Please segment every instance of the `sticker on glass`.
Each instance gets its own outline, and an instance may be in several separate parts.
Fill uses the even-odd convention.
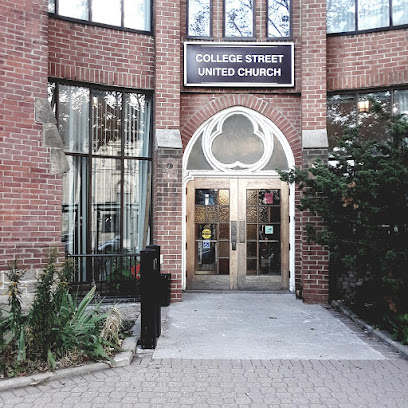
[[[265,226],[265,234],[272,235],[274,232],[274,228],[271,224],[271,226]]]

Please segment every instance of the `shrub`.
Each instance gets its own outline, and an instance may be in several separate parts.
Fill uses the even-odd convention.
[[[287,172],[281,172],[281,178],[289,182],[296,182],[303,193],[299,209],[321,217],[323,225],[321,230],[317,230],[311,225],[306,226],[309,239],[328,248],[332,264],[341,265],[344,272],[351,271],[363,282],[363,286],[355,289],[353,302],[359,313],[366,312],[370,320],[376,320],[386,325],[389,320],[394,321],[396,316],[408,313],[408,301],[406,295],[408,287],[408,190],[408,122],[401,116],[392,116],[382,111],[378,104],[374,104],[373,114],[386,125],[387,142],[378,142],[374,140],[363,142],[358,138],[358,129],[346,129],[344,138],[338,141],[339,150],[333,153],[329,164],[317,159],[311,168],[306,171],[297,168]]]

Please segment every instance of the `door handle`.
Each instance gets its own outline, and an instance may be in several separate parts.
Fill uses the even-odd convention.
[[[237,235],[237,221],[231,221],[231,238],[232,250],[236,251]]]

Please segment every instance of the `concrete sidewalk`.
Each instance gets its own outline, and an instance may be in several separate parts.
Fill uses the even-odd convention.
[[[183,295],[183,302],[171,305],[167,314],[167,319],[156,349],[153,354],[154,359],[178,358],[185,359],[270,359],[328,360],[332,359],[355,360],[382,360],[386,357],[350,329],[331,311],[320,305],[305,304],[290,294],[249,293],[245,292],[187,293]]]

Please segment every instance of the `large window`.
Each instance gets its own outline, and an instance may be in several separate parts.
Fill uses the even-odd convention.
[[[344,126],[359,128],[359,137],[363,140],[371,140],[369,139],[381,140],[387,136],[380,121],[375,118],[370,110],[371,101],[377,101],[385,110],[394,114],[404,114],[408,115],[408,90],[384,90],[377,92],[364,93],[342,94],[332,95],[327,98],[327,128],[329,143],[329,150],[333,150],[336,146],[336,139],[343,137]]]
[[[268,38],[291,38],[291,0],[268,0],[267,32]]]
[[[59,129],[70,166],[70,170],[63,176],[62,231],[62,238],[67,253],[76,254],[118,252],[124,251],[138,252],[148,244],[150,232],[150,192],[151,170],[150,134],[151,98],[143,93],[98,89],[52,82],[49,86],[49,96],[57,116]]]
[[[254,20],[255,12],[255,0],[224,0],[224,36],[227,38],[253,38],[255,35]]]
[[[48,11],[55,14],[66,17],[94,22],[99,24],[103,24],[137,30],[144,31],[151,31],[151,0],[49,0],[49,4]]]
[[[358,31],[369,30],[408,24],[408,0],[327,0],[327,33],[333,33],[354,32]]]

